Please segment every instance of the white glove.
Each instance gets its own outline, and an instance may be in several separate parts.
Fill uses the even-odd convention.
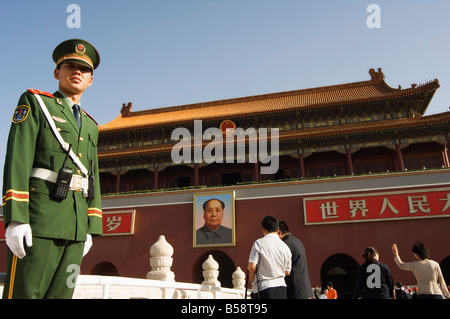
[[[88,253],[92,245],[92,236],[89,234],[87,234],[87,239],[84,246],[83,257]]]
[[[14,255],[21,259],[26,255],[24,244],[24,238],[26,243],[27,247],[32,247],[32,233],[30,225],[17,222],[10,222],[7,227],[5,235],[6,239],[6,243]]]

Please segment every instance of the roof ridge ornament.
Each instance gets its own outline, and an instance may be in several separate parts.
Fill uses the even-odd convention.
[[[129,101],[128,104],[123,103],[121,111],[122,116],[125,117],[131,115],[131,110],[130,112],[132,105],[131,101],[130,103]]]
[[[379,82],[383,81],[385,77],[382,71],[382,68],[378,68],[377,71],[373,68],[372,67],[369,71],[369,73],[371,77],[372,81],[377,82]]]

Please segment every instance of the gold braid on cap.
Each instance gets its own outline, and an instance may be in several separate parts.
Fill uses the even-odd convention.
[[[60,58],[56,63],[58,65],[64,61],[69,59],[74,60],[72,59],[83,61],[89,65],[92,69],[94,69],[93,64],[91,59],[86,55],[81,56],[76,54],[70,54]]]

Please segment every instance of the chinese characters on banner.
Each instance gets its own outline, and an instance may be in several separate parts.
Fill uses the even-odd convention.
[[[305,225],[340,223],[390,220],[397,219],[425,218],[430,217],[450,217],[450,188],[436,188],[434,189],[425,189],[410,191],[385,192],[381,193],[369,193],[354,195],[345,195],[321,197],[312,197],[303,199]]]
[[[103,226],[103,235],[130,235],[134,234],[135,210],[131,210],[127,211],[107,212],[103,212],[103,220],[102,218]]]
[[[104,212],[103,213],[103,220],[102,218],[103,226],[103,235],[134,235],[135,210],[128,210],[130,211]],[[5,240],[5,232],[3,219],[0,216],[0,240]]]

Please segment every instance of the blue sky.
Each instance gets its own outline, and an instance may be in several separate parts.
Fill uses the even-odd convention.
[[[0,0],[0,104],[2,115],[0,119],[0,172],[2,176],[6,142],[12,115],[22,92],[29,88],[53,92],[57,89],[57,82],[53,77],[54,64],[50,56],[57,44],[68,38],[82,38],[94,44],[100,53],[102,62],[94,74],[94,83],[83,96],[81,105],[102,125],[119,116],[122,103],[133,102],[133,111],[322,86],[368,80],[370,68],[382,67],[388,85],[408,87],[413,83],[419,84],[438,78],[441,84],[426,114],[448,111],[450,103],[450,1],[446,0],[389,0],[302,1],[298,0],[110,0],[52,0],[40,1],[22,0],[12,1]],[[71,13],[65,10],[72,2],[81,8],[81,28],[68,28],[66,21]],[[381,28],[368,28],[366,21],[370,14],[366,10],[371,3],[377,4],[381,10]]]

